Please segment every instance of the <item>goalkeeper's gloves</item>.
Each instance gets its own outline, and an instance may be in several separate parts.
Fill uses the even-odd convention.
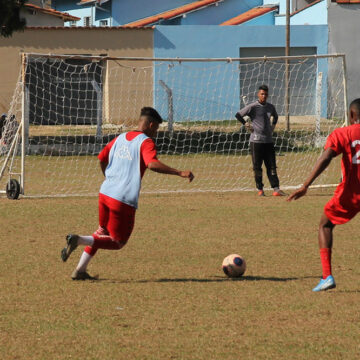
[[[247,131],[252,132],[254,131],[254,129],[251,123],[250,122],[246,122],[245,127],[247,130]]]

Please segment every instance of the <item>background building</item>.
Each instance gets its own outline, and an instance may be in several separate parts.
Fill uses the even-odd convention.
[[[2,76],[0,102],[0,111],[4,112],[8,108],[20,67],[19,51],[26,51],[96,55],[104,54],[112,56],[141,56],[145,53],[150,57],[198,57],[202,58],[227,57],[282,56],[285,52],[285,0],[249,0],[245,1],[233,0],[175,0],[170,2],[163,0],[152,1],[140,0],[125,1],[113,0],[57,0],[49,1],[34,0],[26,6],[23,13],[29,25],[24,33],[15,33],[11,39],[0,39],[0,54],[4,60],[0,66]],[[356,62],[359,50],[355,42],[348,36],[359,28],[357,14],[360,4],[344,0],[340,3],[318,0],[310,2],[303,0],[293,0],[291,6],[291,55],[306,55],[336,53],[345,53],[347,57],[348,73],[348,90],[350,99],[359,96],[358,84],[360,80]],[[160,82],[163,76],[158,70],[153,73],[154,93],[162,94]],[[230,97],[241,99],[241,85],[237,83]],[[327,86],[323,86],[323,106],[322,115],[326,113],[325,107]],[[328,68],[316,69],[324,74],[323,81],[327,80]],[[160,100],[159,96],[154,97],[154,105],[166,100]],[[146,51],[136,45],[140,42],[145,44]],[[217,120],[220,115],[213,111],[212,117]],[[232,104],[241,105],[241,101],[230,100]],[[191,88],[196,91],[200,85],[195,84]],[[132,32],[126,32],[123,28],[133,28]],[[9,63],[18,65],[9,68]],[[315,84],[312,91],[316,91]]]

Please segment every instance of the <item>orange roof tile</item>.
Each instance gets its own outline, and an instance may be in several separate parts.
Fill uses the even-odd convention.
[[[54,30],[79,31],[87,30],[98,31],[106,31],[117,30],[136,31],[140,30],[143,31],[147,31],[151,30],[151,31],[155,28],[153,27],[138,27],[134,28],[119,26],[108,26],[104,27],[92,26],[88,27],[84,26],[75,27],[67,26],[26,26],[26,30]]]
[[[110,0],[79,0],[81,1],[77,4],[79,5],[83,5],[85,4],[97,2],[100,6],[101,5],[109,1]]]
[[[277,10],[277,7],[273,6],[275,7],[259,7],[251,9],[246,12],[226,21],[220,24],[221,26],[232,25],[238,25],[248,21],[252,19],[270,12],[273,11]]]
[[[354,4],[352,3],[359,4],[360,2],[360,0],[336,0],[337,3],[344,4]]]
[[[67,13],[58,11],[50,8],[44,8],[37,6],[33,4],[27,4],[27,2],[24,6],[27,8],[34,10],[51,15],[62,18],[65,21],[76,21],[80,20],[80,18],[73,16]]]
[[[201,0],[170,10],[169,10],[159,14],[142,19],[123,25],[125,27],[139,27],[149,25],[157,22],[162,19],[171,19],[185,14],[192,11],[223,1],[224,0]]]

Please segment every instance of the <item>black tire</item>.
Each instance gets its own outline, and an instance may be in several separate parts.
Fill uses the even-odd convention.
[[[10,179],[6,186],[6,190],[7,198],[13,200],[18,199],[18,198],[20,194],[20,186],[19,182],[15,179]]]

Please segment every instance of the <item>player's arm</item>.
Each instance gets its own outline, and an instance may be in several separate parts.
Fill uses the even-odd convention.
[[[105,171],[108,164],[108,162],[102,161],[100,159],[100,167],[103,174],[105,177]]]
[[[309,176],[300,189],[297,190],[290,195],[287,200],[288,201],[296,200],[305,195],[309,187],[314,181],[328,166],[332,160],[333,158],[337,156],[337,154],[333,149],[329,148],[327,148],[322,154],[317,161],[312,171]]]
[[[190,171],[181,171],[170,167],[160,161],[155,161],[157,162],[152,162],[148,164],[148,168],[153,171],[159,173],[173,175],[179,176],[183,178],[187,178],[190,183],[194,178],[194,174]]]
[[[274,131],[277,123],[278,121],[278,115],[276,110],[274,106],[273,108],[272,117],[273,121],[272,119],[272,131]]]
[[[157,159],[157,153],[155,144],[153,140],[147,138],[143,143],[141,147],[141,152],[144,163],[146,167],[155,172],[166,174],[179,176],[188,179],[190,183],[193,180],[194,176],[191,171],[181,171],[170,167],[163,163]]]
[[[108,143],[100,153],[98,156],[98,158],[100,162],[100,167],[103,174],[105,177],[105,171],[107,167],[109,160],[109,155],[111,148],[113,145],[117,138],[115,138],[110,142]]]
[[[235,114],[235,118],[243,125],[247,124],[244,118],[245,116],[249,116],[252,108],[250,105],[247,105]]]
[[[245,119],[243,117],[240,113],[241,112],[237,112],[235,115],[235,118],[243,125],[247,124],[246,123]]]
[[[251,114],[252,107],[251,105],[247,105],[238,112],[235,114],[235,118],[243,125],[248,129],[248,130],[253,131],[252,125],[248,122],[245,121],[244,116],[251,116],[250,112]]]

